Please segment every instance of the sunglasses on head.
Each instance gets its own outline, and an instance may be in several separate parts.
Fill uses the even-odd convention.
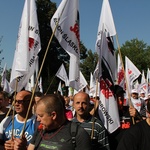
[[[30,100],[15,100],[15,103],[22,104]]]

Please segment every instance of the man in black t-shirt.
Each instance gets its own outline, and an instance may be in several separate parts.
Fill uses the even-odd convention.
[[[64,109],[64,107],[61,100],[59,96],[52,94],[50,95],[46,95],[41,98],[37,104],[36,108],[37,120],[41,122],[42,127],[39,131],[37,130],[34,135],[32,140],[28,147],[29,150],[43,150],[47,149],[52,150],[56,149],[59,150],[91,150],[91,148],[90,137],[82,127],[78,126],[77,127],[76,131],[75,136],[72,136],[71,125],[72,123],[67,120],[65,116]],[[15,139],[14,146],[14,148],[21,149],[19,150],[23,150],[27,147],[23,144],[24,142],[25,144],[24,139]]]
[[[137,123],[127,130],[126,131],[123,136],[119,143],[118,148],[117,146],[117,150],[149,150],[150,148],[150,141],[149,143],[150,135],[150,99],[148,99],[147,106],[147,114],[148,116],[146,120],[141,121],[138,123]]]

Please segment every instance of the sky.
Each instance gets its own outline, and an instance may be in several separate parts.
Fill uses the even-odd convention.
[[[129,41],[134,38],[139,38],[137,39],[142,40],[150,46],[150,0],[113,0],[109,0],[112,12],[117,33],[118,37],[119,44],[120,46],[128,40]],[[1,0],[0,9],[0,40],[3,35],[2,41],[0,44],[0,50],[3,50],[0,56],[0,60],[3,56],[4,58],[0,67],[3,67],[6,62],[7,66],[7,69],[11,68],[12,66],[14,55],[15,50],[18,31],[21,17],[24,4],[24,0]],[[79,0],[80,23],[80,38],[88,50],[91,49],[95,53],[95,45],[97,34],[98,27],[102,4],[102,0]],[[56,3],[58,7],[61,1],[62,0],[51,0],[51,1]]]

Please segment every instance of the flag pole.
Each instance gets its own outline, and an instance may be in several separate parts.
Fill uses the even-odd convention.
[[[12,118],[12,132],[11,139],[13,139],[14,131],[14,119],[15,113],[15,109],[13,109]],[[17,93],[18,81],[18,76],[16,79],[15,94],[13,102],[13,105],[12,106],[16,105],[15,104],[16,97]],[[11,110],[11,109],[10,108],[10,110]]]
[[[96,106],[97,102],[97,98],[98,86],[98,78],[96,81],[96,93],[95,98],[96,102],[95,100],[93,111],[94,111],[93,114],[93,118],[95,116]],[[92,125],[91,138],[92,140],[94,136],[94,129],[95,123],[95,119],[93,119]]]
[[[56,76],[54,76],[51,81],[44,95],[46,95],[48,92],[52,84],[55,77]]]
[[[40,77],[42,69],[43,69],[44,63],[49,49],[50,45],[55,33],[58,26],[59,22],[64,10],[66,5],[68,1],[69,0],[67,0],[64,6],[64,8],[63,8],[59,18],[58,19],[58,20],[54,29],[54,31],[53,31],[48,43],[44,56],[40,69],[37,77],[36,82],[34,86],[31,98],[27,112],[24,125],[22,131],[22,133],[20,137],[22,140],[24,133],[24,132],[26,125],[29,113],[29,111],[31,107],[32,102],[34,97],[34,94],[36,90],[37,84],[38,86],[38,81]]]
[[[123,62],[120,48],[118,37],[117,33],[116,36],[116,40],[118,48],[119,55],[122,66],[124,74],[126,85],[127,92],[128,94],[129,106],[133,106],[132,102],[131,101],[131,96],[129,92],[128,85],[129,83],[127,81],[125,71]],[[135,124],[135,121],[133,116],[132,119],[133,124]]]

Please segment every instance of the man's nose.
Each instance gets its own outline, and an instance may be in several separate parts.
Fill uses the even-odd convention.
[[[41,122],[39,121],[41,121],[40,117],[37,116],[37,121]]]

